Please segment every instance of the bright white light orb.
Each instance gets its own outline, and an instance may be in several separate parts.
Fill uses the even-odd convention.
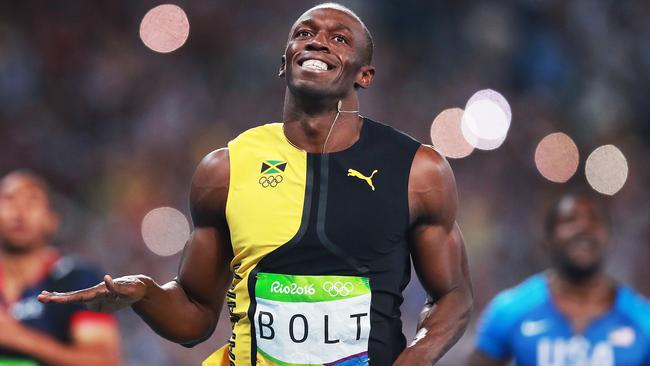
[[[464,137],[469,144],[478,149],[485,150],[492,150],[498,148],[505,141],[511,122],[512,115],[509,104],[505,98],[499,93],[490,89],[485,89],[474,94],[467,102],[462,119],[461,128]]]
[[[161,256],[169,256],[177,253],[183,249],[190,236],[190,227],[187,218],[179,211],[170,207],[161,207],[153,210],[146,214],[142,223],[142,236],[146,246],[154,253]]]
[[[585,166],[585,172],[587,180],[593,189],[600,193],[607,195],[615,195],[624,185],[628,176],[628,166],[627,161],[623,153],[615,145],[604,145],[594,150],[587,159]]]

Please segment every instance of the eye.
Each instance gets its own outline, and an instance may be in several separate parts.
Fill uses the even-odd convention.
[[[337,42],[348,44],[349,44],[349,41],[344,36],[340,35],[335,35],[333,39]]]
[[[297,37],[307,37],[311,35],[311,32],[310,32],[306,30],[297,30],[294,36]]]

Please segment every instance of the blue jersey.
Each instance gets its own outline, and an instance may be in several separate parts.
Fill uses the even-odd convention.
[[[591,322],[582,334],[575,334],[568,320],[555,306],[551,298],[546,274],[537,274],[516,287],[502,292],[489,304],[480,321],[477,340],[477,349],[493,359],[505,360],[513,358],[517,366],[650,366],[650,303],[627,286],[618,286],[614,304],[609,311]]]
[[[70,344],[72,340],[72,331],[74,327],[84,325],[90,322],[115,322],[111,315],[92,312],[86,310],[85,306],[77,304],[41,304],[37,299],[38,294],[44,290],[59,292],[71,291],[93,286],[101,280],[96,271],[90,267],[68,257],[59,257],[55,254],[44,265],[42,277],[24,289],[19,299],[13,303],[5,303],[2,294],[2,281],[0,277],[0,305],[8,310],[9,314],[24,325],[49,336],[64,344]],[[0,347],[0,366],[25,365],[39,365],[39,363],[28,356],[17,353],[10,349],[4,349]]]

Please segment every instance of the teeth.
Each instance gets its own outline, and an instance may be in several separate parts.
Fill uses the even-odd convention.
[[[303,68],[308,68],[318,70],[325,71],[328,69],[327,64],[322,61],[318,60],[310,59],[305,61],[304,61],[302,65]]]

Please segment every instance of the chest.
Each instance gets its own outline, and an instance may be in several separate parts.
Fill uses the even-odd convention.
[[[570,323],[572,329],[577,333],[583,333],[591,323],[600,317],[604,316],[612,307],[612,301],[594,302],[589,302],[567,301],[560,298],[556,297],[554,301],[555,305],[560,313],[565,315],[565,317]]]
[[[41,283],[43,270],[42,266],[27,266],[17,271],[10,271],[8,268],[0,266],[0,300],[8,304],[12,304],[20,300],[25,292],[29,293],[33,287],[38,287],[40,281]]]
[[[245,163],[233,169],[235,176],[231,178],[231,184],[227,212],[235,251],[244,252],[251,246],[269,245],[273,247],[284,244],[302,232],[313,233],[307,237],[329,238],[333,242],[347,246],[353,256],[363,256],[373,252],[386,254],[403,241],[408,221],[408,173],[411,165],[397,164],[370,152],[327,154],[307,154],[303,156],[283,155],[281,151],[273,154],[260,154],[256,157],[246,159]],[[267,160],[266,155],[273,157]]]
[[[575,333],[566,320],[549,316],[540,316],[528,318],[522,322],[513,338],[513,347],[518,365],[557,366],[567,365],[584,366],[590,366],[641,365],[647,354],[649,346],[634,325],[629,323],[625,319],[611,315],[589,322],[582,333]]]
[[[317,203],[314,207],[318,223],[326,236],[336,243],[355,243],[356,245],[350,248],[356,256],[373,253],[380,255],[388,254],[403,242],[408,222],[408,174],[404,166],[397,166],[372,155],[360,156],[340,154],[320,161],[316,195]]]

